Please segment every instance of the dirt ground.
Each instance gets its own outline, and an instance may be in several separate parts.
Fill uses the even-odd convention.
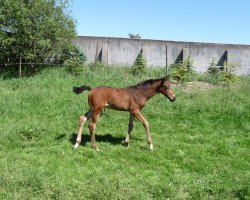
[[[193,82],[189,82],[185,84],[184,83],[184,87],[183,85],[184,89],[188,91],[196,89],[194,90],[208,90],[214,88],[215,86],[211,84],[203,82],[195,81]]]

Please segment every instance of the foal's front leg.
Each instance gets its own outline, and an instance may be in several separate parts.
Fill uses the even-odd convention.
[[[130,138],[132,130],[133,130],[134,126],[134,122],[135,116],[131,114],[130,113],[130,117],[128,127],[128,132],[126,136],[125,141],[124,141],[127,146],[129,143]]]
[[[149,128],[149,124],[148,122],[143,116],[139,110],[135,112],[134,113],[135,117],[142,123],[146,130],[147,141],[149,145],[149,149],[152,150],[153,150],[153,145],[151,137]]]
[[[79,124],[79,128],[77,136],[76,142],[74,146],[75,149],[78,148],[79,144],[81,143],[82,135],[83,126],[86,122],[87,121],[91,118],[92,114],[92,111],[88,111],[85,115],[81,116],[80,115]]]

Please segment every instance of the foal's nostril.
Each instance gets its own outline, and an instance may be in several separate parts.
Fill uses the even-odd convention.
[[[172,99],[172,101],[175,101],[176,99],[175,95]]]

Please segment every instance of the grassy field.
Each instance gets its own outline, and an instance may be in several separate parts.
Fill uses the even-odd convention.
[[[87,125],[83,128],[84,138],[80,147],[76,150],[71,150],[75,141],[79,116],[88,110],[87,93],[76,95],[72,92],[72,87],[84,84],[93,86],[104,85],[122,87],[136,83],[146,79],[164,76],[164,70],[152,70],[139,79],[129,74],[127,69],[121,68],[104,68],[93,70],[86,68],[82,76],[71,76],[65,69],[45,69],[32,78],[0,80],[0,199],[132,199],[249,199],[250,167],[250,79],[246,78],[231,87],[220,87],[216,86],[203,89],[186,85],[179,85],[174,88],[177,99],[174,103],[169,102],[164,96],[157,95],[149,101],[142,112],[150,123],[151,133],[154,144],[154,151],[148,151],[145,132],[141,124],[137,120],[132,135],[132,139],[129,147],[123,147],[122,142],[126,134],[129,114],[125,112],[119,112],[106,109],[98,122],[96,132],[97,144],[101,152],[92,151]]]

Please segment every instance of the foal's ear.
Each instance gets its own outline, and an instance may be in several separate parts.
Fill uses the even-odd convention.
[[[162,79],[165,81],[169,80],[170,76],[168,75],[167,75]]]
[[[169,75],[167,75],[163,77],[161,83],[162,86],[166,80],[167,82],[169,79]]]

